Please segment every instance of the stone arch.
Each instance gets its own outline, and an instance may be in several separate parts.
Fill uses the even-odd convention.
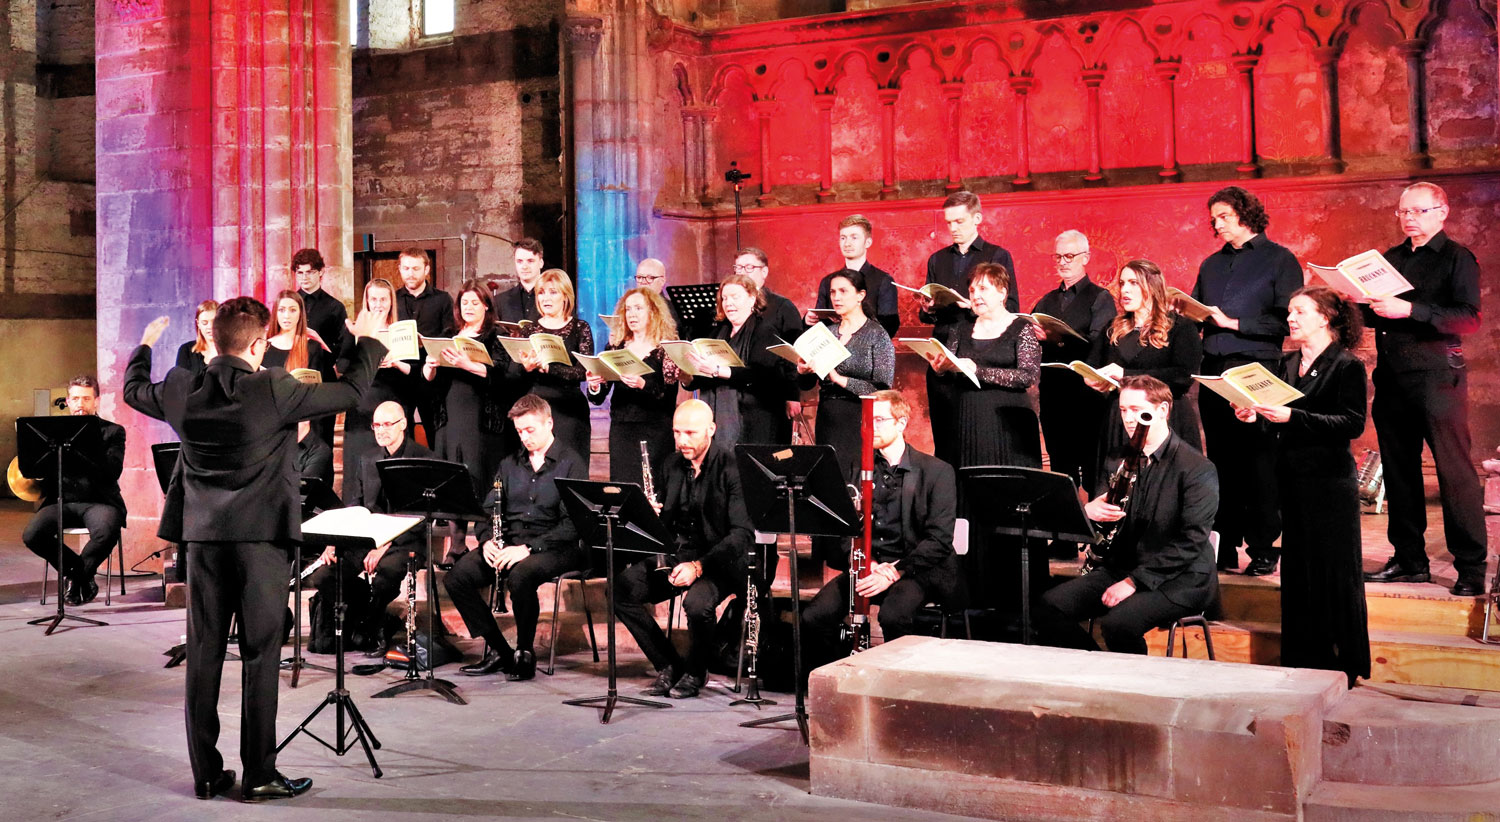
[[[965,79],[970,69],[974,64],[977,55],[982,48],[993,48],[997,61],[1011,74],[1015,73],[1014,69],[1004,56],[1003,50],[998,41],[988,35],[980,35],[966,45],[958,63],[954,79],[961,81]]]
[[[892,59],[893,68],[886,86],[892,88],[899,88],[905,76],[912,71],[912,61],[916,54],[923,53],[927,56],[928,63],[939,76],[940,82],[947,79],[944,75],[937,55],[930,46],[924,43],[910,43],[902,48]]]
[[[736,63],[730,63],[722,66],[717,70],[710,84],[709,91],[705,98],[705,103],[709,105],[718,105],[721,97],[732,80],[737,77],[754,92],[754,86],[749,73],[744,67]]]

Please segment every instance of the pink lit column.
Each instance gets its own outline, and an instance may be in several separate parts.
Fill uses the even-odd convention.
[[[1253,71],[1258,62],[1258,56],[1253,54],[1240,54],[1233,57],[1233,65],[1237,72],[1241,103],[1241,160],[1236,169],[1241,175],[1248,176],[1257,174],[1260,169],[1256,158],[1255,135],[1255,119],[1253,85]]]
[[[827,202],[833,200],[832,141],[832,131],[831,114],[835,101],[835,91],[815,94],[814,103],[818,111],[820,132],[819,147],[819,185],[817,196],[819,202]]]
[[[895,196],[897,189],[895,146],[895,104],[899,96],[900,90],[896,88],[880,88],[877,93],[881,104],[882,129],[883,183],[879,193],[883,199]]]
[[[1015,104],[1016,113],[1017,175],[1011,183],[1016,187],[1029,186],[1031,182],[1029,175],[1029,141],[1028,94],[1033,85],[1031,76],[1019,75],[1011,78],[1011,86],[1016,95]]]
[[[1158,176],[1169,179],[1178,177],[1180,173],[1176,159],[1175,79],[1181,68],[1181,60],[1160,60],[1155,65],[1156,74],[1161,84],[1163,107],[1163,164]]]
[[[960,103],[963,92],[963,82],[945,82],[942,87],[945,103],[946,132],[948,140],[948,179],[945,185],[947,191],[956,191],[963,188],[961,177],[961,126]]]

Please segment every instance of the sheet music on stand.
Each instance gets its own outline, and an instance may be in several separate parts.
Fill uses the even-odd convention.
[[[690,339],[700,336],[709,336],[715,323],[719,286],[716,282],[703,284],[667,285],[664,290],[667,298],[677,310],[683,326],[678,329],[678,336],[682,339]]]
[[[362,507],[348,507],[326,510],[303,523],[302,528],[305,542],[336,545],[340,547],[366,546],[375,547],[389,543],[423,521],[423,517],[373,513]]]

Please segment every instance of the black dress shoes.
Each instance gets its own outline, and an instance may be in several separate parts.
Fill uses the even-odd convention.
[[[506,676],[509,681],[524,681],[534,679],[536,670],[536,660],[533,650],[520,650],[516,652],[514,664]]]
[[[1379,571],[1363,574],[1365,582],[1386,583],[1425,583],[1430,582],[1431,578],[1429,570],[1425,568],[1419,571],[1405,567],[1397,559],[1391,558]]]
[[[310,778],[290,779],[278,773],[271,781],[258,786],[243,788],[243,799],[247,802],[258,802],[279,799],[292,798],[306,792],[311,786],[312,782]]]
[[[683,699],[696,697],[706,681],[706,677],[692,674],[685,674],[671,689],[668,696],[674,699]]]
[[[199,781],[195,783],[195,796],[201,800],[207,800],[226,792],[234,785],[236,775],[234,770],[225,769],[221,771],[217,778],[211,780]]]
[[[91,577],[84,581],[70,580],[66,589],[65,599],[68,604],[76,606],[86,604],[97,598],[99,591],[97,583]]]
[[[652,685],[641,693],[645,696],[667,696],[670,692],[677,679],[674,667],[670,665],[659,671]]]
[[[1483,576],[1467,575],[1461,575],[1451,590],[1452,595],[1468,597],[1477,596],[1483,594],[1484,582]]]
[[[460,667],[460,673],[471,676],[486,676],[510,671],[512,667],[512,654],[508,647],[502,650],[487,647],[484,655],[481,660],[473,664]]]
[[[1264,576],[1272,573],[1276,570],[1277,562],[1278,561],[1264,558],[1254,558],[1247,565],[1241,574],[1248,576]]]

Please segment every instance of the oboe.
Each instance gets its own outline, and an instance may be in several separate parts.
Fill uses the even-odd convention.
[[[1111,476],[1105,501],[1123,509],[1128,505],[1144,459],[1144,445],[1147,432],[1153,420],[1153,414],[1143,411],[1138,416],[1135,431],[1130,440],[1123,458]],[[1103,524],[1100,528],[1101,533],[1098,542],[1091,546],[1085,546],[1085,557],[1081,573],[1086,574],[1102,565],[1124,519]]]

